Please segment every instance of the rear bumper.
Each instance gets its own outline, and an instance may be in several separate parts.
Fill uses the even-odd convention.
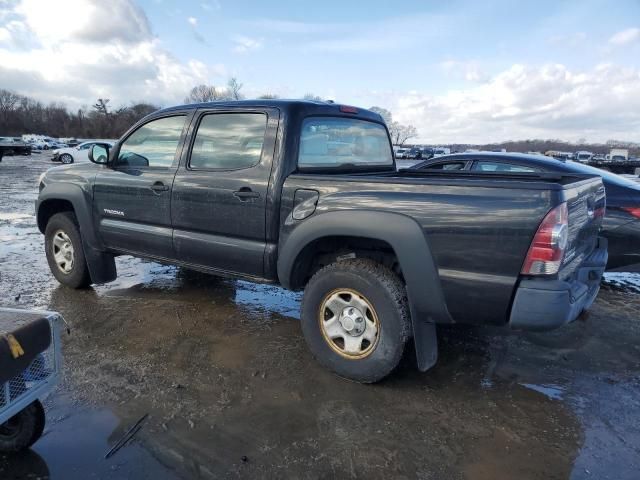
[[[510,326],[515,329],[536,330],[549,330],[559,327],[576,319],[582,311],[590,307],[598,293],[602,276],[607,263],[607,240],[600,237],[597,247],[585,261],[576,271],[572,279],[567,281],[557,280],[532,279],[521,280],[513,302],[510,319]]]

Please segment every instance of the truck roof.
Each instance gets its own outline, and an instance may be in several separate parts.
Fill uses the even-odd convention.
[[[377,122],[384,123],[384,121],[380,115],[367,109],[342,104],[311,100],[291,99],[247,99],[249,100],[227,101],[218,101],[179,105],[166,108],[153,113],[152,115],[179,110],[185,110],[218,107],[241,108],[252,108],[263,107],[277,108],[285,113],[296,114],[301,114],[305,116],[316,114],[323,115],[350,116],[363,119],[372,120]],[[345,111],[344,109],[355,109],[355,111]]]

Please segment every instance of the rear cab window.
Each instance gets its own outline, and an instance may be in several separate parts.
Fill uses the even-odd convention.
[[[394,157],[386,129],[383,125],[373,122],[354,118],[336,117],[307,117],[302,123],[298,161],[298,167],[303,170],[310,169],[385,167],[394,167]]]

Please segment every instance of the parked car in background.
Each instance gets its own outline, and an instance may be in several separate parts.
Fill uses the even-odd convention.
[[[410,168],[421,170],[466,170],[479,172],[500,173],[507,172],[530,173],[551,172],[601,175],[606,192],[606,214],[603,222],[602,233],[609,241],[609,254],[608,269],[620,268],[640,263],[640,183],[609,172],[573,161],[560,162],[546,157],[514,153],[502,154],[480,152],[476,153],[452,155],[420,163]]]
[[[578,151],[574,153],[573,159],[581,163],[589,163],[593,157],[593,153],[586,151]]]
[[[433,157],[438,157],[450,154],[450,150],[449,148],[441,147],[436,147],[432,149],[433,151]]]
[[[26,142],[31,146],[33,152],[34,151],[40,151],[45,149],[45,145],[48,149],[48,147],[45,142],[38,140],[30,140]]]
[[[396,160],[397,159],[405,159],[407,154],[409,150],[408,148],[396,148],[394,152]]]
[[[100,141],[101,142],[92,141],[88,141],[79,144],[74,147],[61,148],[54,151],[51,161],[65,164],[89,162],[88,152],[90,151],[91,147],[97,143],[112,145],[112,142]]]
[[[433,157],[433,149],[429,147],[413,147],[407,151],[404,158],[408,159],[412,159],[423,160]]]

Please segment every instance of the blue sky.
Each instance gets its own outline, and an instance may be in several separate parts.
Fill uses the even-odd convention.
[[[231,75],[239,78],[248,97],[270,92],[285,97],[299,97],[307,93],[367,107],[375,104],[390,109],[397,120],[417,126],[422,141],[486,141],[533,137],[603,140],[620,137],[640,142],[640,2],[636,0],[551,2],[459,1],[278,2],[210,0],[113,0],[107,3],[94,0],[0,0],[0,85],[46,100],[56,99],[75,107],[92,103],[97,96],[108,96],[116,105],[144,99],[165,105],[181,102],[191,85],[206,83],[223,87]]]
[[[640,25],[640,1],[532,2],[495,1],[401,2],[376,1],[358,2],[334,1],[312,2],[189,1],[179,2],[148,0],[140,3],[149,17],[155,33],[172,52],[183,59],[198,58],[224,64],[228,70],[256,88],[287,87],[294,93],[336,91],[336,94],[360,95],[363,90],[430,90],[437,93],[449,88],[464,86],[466,79],[442,72],[442,64],[447,61],[476,62],[486,75],[499,72],[515,63],[538,64],[559,63],[575,69],[591,68],[602,61],[640,67],[640,48],[607,51],[603,47],[615,32]],[[256,42],[246,49],[237,48],[242,37]],[[196,18],[196,25],[189,24],[189,18]]]

